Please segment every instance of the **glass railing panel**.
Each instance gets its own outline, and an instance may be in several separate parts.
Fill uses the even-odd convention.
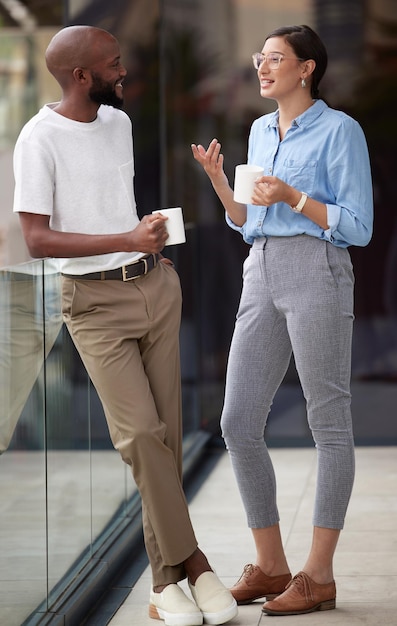
[[[46,597],[47,585],[46,480],[46,464],[45,375],[44,369],[45,355],[50,349],[46,336],[54,342],[61,325],[57,289],[52,291],[53,299],[48,309],[44,305],[43,262],[38,261],[0,270],[0,445],[1,449],[0,468],[0,614],[7,624],[21,624],[34,607]],[[49,264],[48,271],[57,277],[57,270],[52,270]]]
[[[62,325],[60,306],[59,276],[56,264],[38,261],[0,270],[0,333],[0,390],[2,402],[2,414],[0,436],[0,451],[8,449],[12,437],[14,436],[14,447],[23,447],[43,449],[45,433],[44,421],[37,422],[37,414],[43,411],[43,390],[38,379],[43,367],[46,355],[51,351]],[[44,266],[48,276],[48,283],[44,284]],[[48,297],[43,294],[48,285]],[[38,411],[33,410],[36,402]]]
[[[0,623],[9,626],[20,626],[35,607],[40,604],[47,595],[46,538],[45,458],[44,450],[22,450],[13,449],[13,441],[11,447],[0,458]]]

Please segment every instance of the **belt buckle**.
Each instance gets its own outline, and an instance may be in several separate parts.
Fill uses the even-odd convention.
[[[144,264],[144,270],[142,274],[139,274],[135,276],[128,277],[128,267],[130,266],[122,266],[122,276],[123,282],[127,282],[138,278],[143,275],[146,275],[148,272],[148,263],[146,258],[141,258],[140,260],[135,263],[143,262]],[[130,265],[134,265],[134,262],[133,264]]]

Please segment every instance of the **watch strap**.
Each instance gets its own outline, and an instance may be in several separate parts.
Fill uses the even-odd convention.
[[[294,212],[301,213],[303,209],[306,202],[308,196],[306,193],[302,192],[301,197],[299,201],[296,205],[297,206],[291,206],[291,208]]]

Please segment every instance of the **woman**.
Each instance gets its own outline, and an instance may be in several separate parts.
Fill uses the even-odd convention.
[[[232,593],[240,605],[266,596],[263,612],[272,615],[290,615],[335,608],[336,591],[333,572],[333,557],[348,505],[354,479],[354,447],[350,406],[351,343],[353,318],[353,275],[348,245],[366,246],[372,234],[373,207],[370,165],[365,137],[357,122],[342,112],[331,109],[319,96],[319,84],[327,67],[327,53],[317,34],[308,25],[278,28],[266,38],[262,52],[252,55],[257,70],[261,96],[277,101],[278,111],[256,119],[251,128],[248,147],[248,163],[263,166],[265,175],[257,179],[250,205],[236,203],[224,171],[220,144],[215,138],[206,150],[200,145],[192,145],[193,156],[202,165],[225,208],[227,221],[252,247],[244,264],[243,287],[228,362],[224,407],[221,421],[222,431],[231,459],[257,552],[256,564],[246,566]],[[292,352],[306,401],[308,421],[317,450],[318,460],[317,487],[314,509],[312,546],[302,571],[292,578],[281,540],[274,471],[264,439],[265,426],[274,396],[287,370]]]

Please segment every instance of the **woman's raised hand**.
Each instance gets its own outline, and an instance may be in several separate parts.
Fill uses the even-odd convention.
[[[192,144],[191,146],[193,155],[196,161],[198,161],[214,184],[225,181],[225,174],[223,168],[223,164],[224,158],[222,153],[220,152],[221,148],[221,144],[215,139],[213,139],[208,146],[207,150],[201,145]]]

